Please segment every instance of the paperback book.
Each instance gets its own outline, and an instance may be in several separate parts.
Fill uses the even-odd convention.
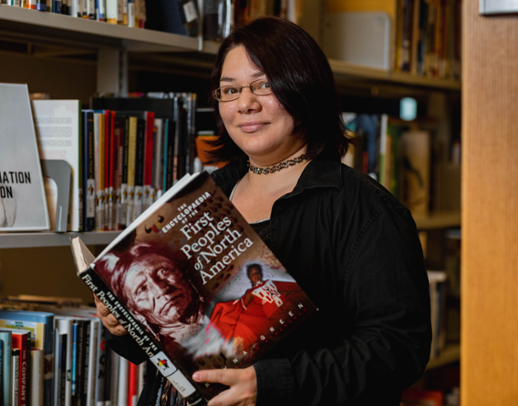
[[[317,309],[294,280],[206,172],[194,175],[187,175],[180,180],[128,227],[96,258],[88,250],[79,237],[72,238],[72,249],[79,276],[107,307],[146,353],[163,375],[167,377],[192,406],[202,404],[226,388],[221,385],[195,383],[190,376],[199,369],[226,368],[242,368],[250,366],[275,344],[313,313]]]

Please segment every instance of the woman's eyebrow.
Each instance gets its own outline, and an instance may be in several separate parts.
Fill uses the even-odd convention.
[[[259,71],[252,74],[252,78],[256,79],[261,77],[266,76],[263,72]],[[222,81],[229,82],[234,82],[235,80],[234,78],[222,76],[220,79],[220,82],[224,82]]]

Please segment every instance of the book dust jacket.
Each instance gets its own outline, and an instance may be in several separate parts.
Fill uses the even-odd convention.
[[[93,267],[111,290],[147,331],[175,364],[180,365],[189,378],[196,370],[218,368],[242,368],[252,365],[271,347],[315,311],[315,307],[298,285],[210,177],[206,172],[195,177],[168,201],[153,206],[142,216],[146,218],[112,246],[108,247],[94,262]],[[205,399],[215,395],[204,393]]]

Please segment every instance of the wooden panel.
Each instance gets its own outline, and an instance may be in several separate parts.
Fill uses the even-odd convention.
[[[465,0],[463,14],[463,100],[462,139],[463,151],[462,174],[462,299],[461,396],[463,406],[516,405],[518,400],[518,209],[518,15],[482,17],[478,13],[479,0]]]

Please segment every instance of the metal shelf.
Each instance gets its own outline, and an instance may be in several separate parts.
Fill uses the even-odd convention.
[[[0,5],[0,17],[2,38],[15,38],[65,45],[81,45],[87,47],[110,47],[123,48],[131,52],[181,52],[190,51],[194,52],[201,51],[207,53],[215,53],[218,48],[218,44],[211,42],[201,42],[196,38],[156,31],[111,24],[52,13],[33,10],[4,5]]]
[[[0,249],[21,248],[51,247],[66,246],[70,246],[70,238],[74,236],[80,236],[83,241],[86,245],[106,245],[113,241],[120,233],[120,231],[109,231],[105,232],[91,232],[77,233],[69,232],[65,233],[43,232],[19,233],[0,233]]]
[[[440,90],[460,90],[461,86],[461,82],[452,80],[435,78],[429,78],[407,73],[393,72],[386,70],[357,65],[338,60],[329,59],[329,62],[333,71],[336,80],[338,84],[347,84],[347,81],[360,79],[368,81],[373,84],[379,83],[408,86],[415,86]]]
[[[73,47],[76,53],[78,46],[85,49],[116,48],[138,53],[186,53],[216,55],[220,43],[209,41],[201,41],[197,38],[189,37],[146,29],[133,28],[51,13],[4,5],[0,5],[0,34],[3,40],[25,41],[33,43]],[[386,70],[372,68],[331,59],[329,61],[338,83],[346,83],[351,80],[356,80],[407,86],[415,86],[447,90],[460,90],[460,82],[449,80],[427,78],[409,74],[393,72]],[[185,59],[192,60],[192,56]]]

